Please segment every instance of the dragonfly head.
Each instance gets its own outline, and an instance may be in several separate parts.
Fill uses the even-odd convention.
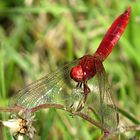
[[[84,73],[81,65],[76,65],[78,66],[75,66],[71,69],[70,74],[71,78],[75,81],[78,82],[82,82],[84,77]]]

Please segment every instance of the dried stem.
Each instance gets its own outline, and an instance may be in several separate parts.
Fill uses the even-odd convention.
[[[66,110],[64,106],[59,104],[43,104],[41,105],[40,105],[34,108],[30,109],[31,112],[34,112],[41,109],[48,108],[54,108],[63,110],[68,112],[71,113],[71,111],[70,110]],[[84,119],[97,127],[103,130],[104,131],[105,130],[100,123],[94,120],[89,116],[86,114],[82,112],[74,112],[74,115],[76,115]]]
[[[29,112],[33,113],[41,109],[52,108],[60,109],[66,111],[70,113],[73,113],[69,110],[65,109],[65,107],[63,105],[59,104],[43,104],[41,105],[40,105],[30,109],[24,109],[23,107],[17,106],[13,108],[0,108],[0,111],[7,112],[12,112],[10,113],[14,112],[12,113],[16,112],[20,112],[21,110],[25,112]],[[99,128],[104,131],[105,131],[105,130],[100,123],[94,120],[89,116],[86,114],[82,112],[74,112],[73,114],[78,116],[89,122],[95,126]]]
[[[39,110],[49,108],[53,108],[60,109],[64,111],[66,111],[73,114],[74,115],[76,115],[82,118],[90,123],[95,126],[99,128],[105,132],[107,129],[102,126],[101,123],[98,122],[91,118],[89,115],[79,111],[80,112],[76,112],[72,113],[71,110],[66,109],[63,105],[59,104],[44,104],[40,105],[30,109],[26,109],[20,106],[16,106],[12,108],[0,108],[0,111],[3,112],[9,112],[13,113],[17,112],[17,113],[21,111],[25,112],[29,112],[34,113]],[[118,128],[113,132],[112,132],[106,137],[110,136],[109,137],[115,134],[120,133],[124,133],[130,131],[136,131],[140,130],[140,125],[136,125],[132,126],[123,126],[119,128]]]

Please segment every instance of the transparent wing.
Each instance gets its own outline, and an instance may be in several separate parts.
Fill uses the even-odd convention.
[[[41,79],[34,82],[20,91],[14,96],[11,98],[10,102],[10,106],[17,106],[15,105],[21,106],[29,109],[38,106],[42,104],[60,104],[66,106],[64,107],[70,106],[70,105],[73,101],[74,100],[80,100],[81,96],[77,96],[75,99],[75,92],[78,92],[78,89],[74,88],[76,87],[76,82],[75,82],[70,78],[70,74],[69,74],[72,67],[76,65],[79,61],[80,60],[76,60],[71,63],[66,65],[62,68],[54,72],[49,74]],[[80,95],[80,90],[79,93]]]
[[[96,60],[97,62],[95,64],[97,74],[90,80],[89,81],[89,86],[91,90],[91,92],[89,96],[92,96],[88,98],[92,99],[91,101],[89,100],[87,104],[89,104],[98,115],[98,116],[103,127],[108,129],[108,130],[112,131],[117,127],[118,123],[118,116],[117,112],[116,107],[112,98],[112,93],[110,85],[108,81],[107,76],[102,63],[100,60]]]

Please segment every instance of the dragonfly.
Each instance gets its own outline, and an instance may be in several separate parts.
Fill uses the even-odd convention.
[[[131,11],[131,7],[127,8],[121,15],[116,18],[108,30],[96,51],[93,55],[86,55],[70,63],[63,66],[52,73],[47,75],[44,77],[32,83],[21,90],[11,98],[9,105],[13,107],[20,106],[26,109],[30,109],[44,104],[59,104],[63,105],[66,109],[71,110],[72,113],[82,111],[87,107],[91,107],[94,112],[98,114],[99,118],[103,127],[113,130],[118,125],[117,112],[115,104],[112,97],[112,92],[103,64],[104,61],[112,51],[115,46],[128,25],[130,18]]]

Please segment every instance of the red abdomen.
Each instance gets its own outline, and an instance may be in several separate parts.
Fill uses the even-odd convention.
[[[114,47],[117,43],[123,33],[125,29],[128,24],[130,18],[131,8],[130,6],[126,11],[122,14],[113,22],[111,26],[108,30],[100,44],[95,54],[99,55],[100,56],[102,60],[106,59],[106,58],[111,52]]]

